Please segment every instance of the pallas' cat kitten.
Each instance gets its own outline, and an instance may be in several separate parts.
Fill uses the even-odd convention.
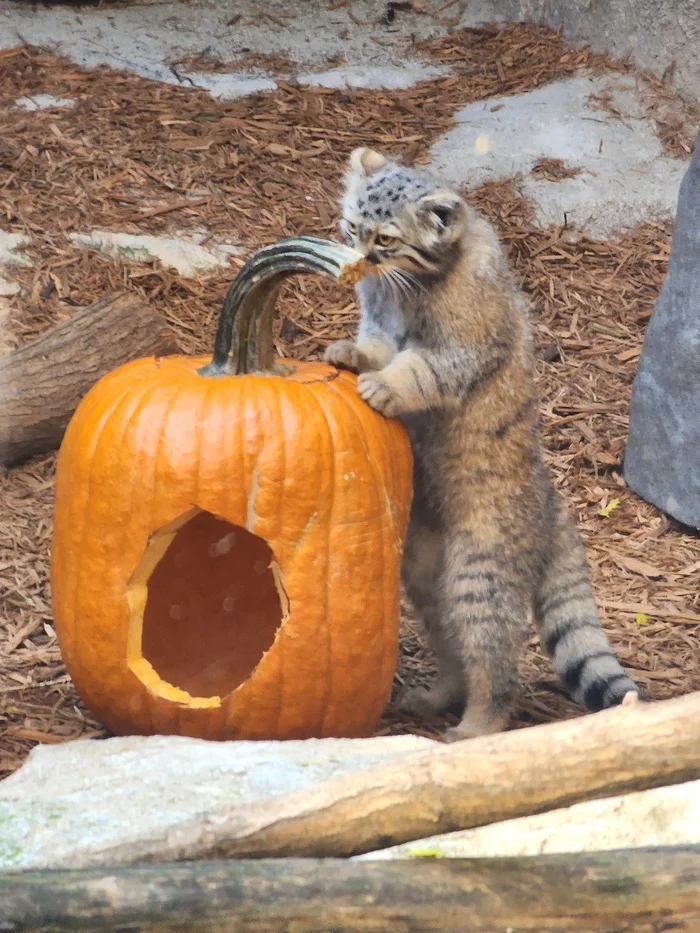
[[[349,241],[377,268],[357,285],[361,314],[357,341],[341,340],[327,348],[327,361],[358,372],[358,392],[377,412],[402,418],[410,434],[414,456],[414,499],[402,573],[408,594],[426,628],[440,669],[431,690],[415,689],[404,699],[403,708],[427,717],[458,706],[464,711],[461,722],[445,735],[451,741],[504,729],[518,684],[518,663],[524,644],[528,614],[532,612],[544,646],[558,675],[577,701],[593,711],[619,704],[628,692],[642,693],[619,664],[598,619],[581,538],[549,479],[537,435],[533,345],[525,302],[513,279],[493,228],[457,195],[419,170],[402,166],[367,148],[351,153],[340,224]]]

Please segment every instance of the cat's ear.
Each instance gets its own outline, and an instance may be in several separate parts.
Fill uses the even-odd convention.
[[[448,228],[463,217],[465,213],[463,200],[459,195],[448,190],[438,190],[425,195],[418,199],[416,206],[419,214],[427,220],[432,221],[438,228]]]
[[[386,165],[388,160],[380,153],[366,147],[360,147],[353,150],[350,156],[350,168],[356,175],[367,177],[374,174]]]
[[[420,220],[433,229],[440,239],[448,241],[455,241],[462,233],[466,223],[466,207],[462,197],[451,191],[441,189],[422,196],[416,203],[416,211]]]

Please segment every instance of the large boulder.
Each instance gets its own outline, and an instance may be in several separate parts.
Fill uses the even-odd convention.
[[[272,807],[287,794],[321,785],[325,781],[398,760],[436,746],[430,739],[407,735],[364,739],[330,739],[214,742],[175,736],[125,737],[70,742],[59,746],[38,746],[20,769],[0,784],[0,872],[43,869],[83,868],[187,855],[192,839],[216,827],[227,813],[244,813],[257,802],[266,801]]]
[[[700,136],[699,132],[692,157],[681,183],[668,272],[647,329],[637,374],[634,381],[629,417],[629,434],[624,461],[624,476],[629,486],[643,498],[684,524],[700,529]]]

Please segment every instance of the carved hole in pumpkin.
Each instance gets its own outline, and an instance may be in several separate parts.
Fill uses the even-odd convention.
[[[197,702],[197,706],[218,704],[218,698],[229,693],[251,676],[288,614],[288,601],[282,585],[279,567],[268,544],[261,537],[197,507],[153,536],[131,586],[132,624],[138,623],[138,609],[142,609],[138,646],[129,638],[138,655],[130,665],[152,691],[180,702],[189,698],[213,698],[214,703]],[[150,670],[155,676],[155,684],[147,683]]]

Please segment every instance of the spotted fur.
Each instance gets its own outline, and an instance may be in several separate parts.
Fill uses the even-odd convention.
[[[411,692],[403,707],[428,716],[459,706],[464,716],[446,736],[450,741],[501,730],[507,725],[518,683],[518,664],[523,648],[528,615],[533,614],[544,647],[572,697],[592,711],[615,705],[629,692],[640,693],[611,650],[595,606],[582,541],[546,473],[538,437],[532,337],[524,299],[512,277],[494,230],[454,192],[420,170],[402,166],[369,149],[358,149],[351,155],[340,224],[350,242],[376,267],[357,287],[361,316],[356,340],[339,341],[327,350],[326,360],[358,372],[358,391],[372,407],[388,416],[401,416],[409,430],[414,454],[414,500],[402,572],[407,591],[425,625],[440,668],[433,688]]]

